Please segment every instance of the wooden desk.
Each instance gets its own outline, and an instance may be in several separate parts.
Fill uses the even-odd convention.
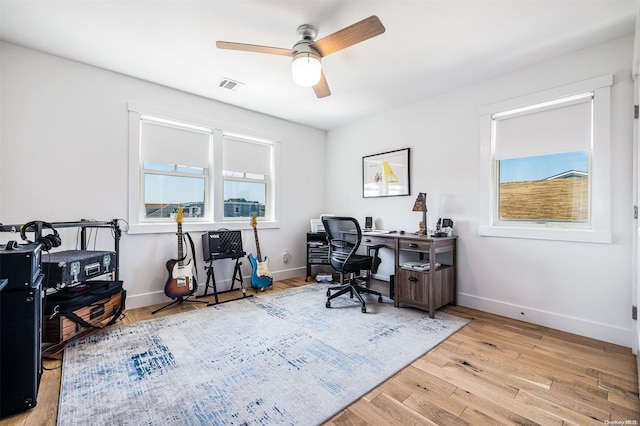
[[[450,237],[434,238],[409,234],[392,233],[388,234],[363,232],[362,245],[381,245],[394,250],[394,264],[395,277],[394,282],[395,294],[394,303],[396,307],[406,305],[427,310],[432,319],[435,315],[435,310],[445,305],[457,303],[457,281],[456,277],[457,257],[457,236]],[[427,271],[409,270],[402,268],[400,258],[404,252],[409,253],[418,253],[420,259],[429,260],[433,265],[438,254],[445,253],[450,253],[450,259],[447,259],[447,263],[440,261],[441,265],[439,268],[432,267]]]

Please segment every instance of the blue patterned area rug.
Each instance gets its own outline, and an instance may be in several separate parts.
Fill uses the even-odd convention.
[[[361,313],[359,304],[345,296],[333,300],[330,310],[325,307],[327,284],[314,284],[276,293],[262,293],[258,296],[123,326],[112,327],[72,344],[65,350],[57,425],[312,425],[322,423],[406,366],[465,325],[469,321],[439,312],[433,320],[425,312],[408,308],[394,308],[391,299],[379,304],[374,296],[367,302],[367,314]]]

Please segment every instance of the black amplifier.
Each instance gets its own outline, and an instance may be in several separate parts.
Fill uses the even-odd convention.
[[[34,282],[40,273],[40,266],[42,245],[39,243],[31,243],[7,246],[5,245],[0,245],[0,279],[5,278],[8,280],[5,290],[30,289],[32,282]]]
[[[42,255],[42,272],[45,276],[44,282],[46,287],[56,287],[60,288],[74,285],[95,277],[114,272],[116,267],[116,253],[111,251],[69,250]]]
[[[245,254],[242,247],[242,242],[241,231],[237,230],[220,230],[216,231],[209,231],[203,234],[202,235],[203,256],[205,261],[228,258],[236,258],[243,257]]]

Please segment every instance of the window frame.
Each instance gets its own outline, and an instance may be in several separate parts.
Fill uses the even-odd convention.
[[[142,161],[141,118],[146,115],[181,123],[212,129],[212,135],[207,182],[205,186],[206,195],[204,220],[185,219],[182,227],[189,231],[208,231],[223,226],[229,229],[251,229],[249,220],[237,221],[224,220],[223,178],[222,173],[223,168],[222,157],[223,133],[228,132],[252,136],[259,140],[267,140],[272,142],[271,177],[270,185],[271,213],[268,218],[260,218],[261,228],[279,228],[279,196],[276,184],[279,173],[280,135],[240,127],[234,124],[215,122],[210,119],[182,113],[151,105],[128,101],[129,153],[128,205],[128,234],[162,233],[175,232],[176,226],[175,221],[144,220],[144,169]]]
[[[486,236],[600,243],[611,243],[610,204],[611,166],[611,88],[614,76],[611,74],[485,106],[480,109],[480,139],[481,155],[480,198],[481,207],[479,235]],[[513,110],[586,92],[593,92],[593,136],[589,162],[590,166],[589,175],[591,188],[590,221],[589,225],[557,222],[539,223],[532,222],[498,221],[498,173],[495,155],[494,124],[493,116],[499,112]]]

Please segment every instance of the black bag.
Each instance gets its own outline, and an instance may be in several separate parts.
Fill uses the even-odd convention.
[[[46,297],[44,307],[44,314],[50,319],[56,316],[64,316],[84,327],[91,328],[102,328],[88,322],[74,312],[85,307],[101,306],[105,304],[105,300],[109,300],[113,296],[122,292],[120,305],[116,313],[105,326],[112,325],[118,320],[125,308],[126,290],[123,290],[123,281],[89,281],[71,288],[66,288],[51,294]]]

